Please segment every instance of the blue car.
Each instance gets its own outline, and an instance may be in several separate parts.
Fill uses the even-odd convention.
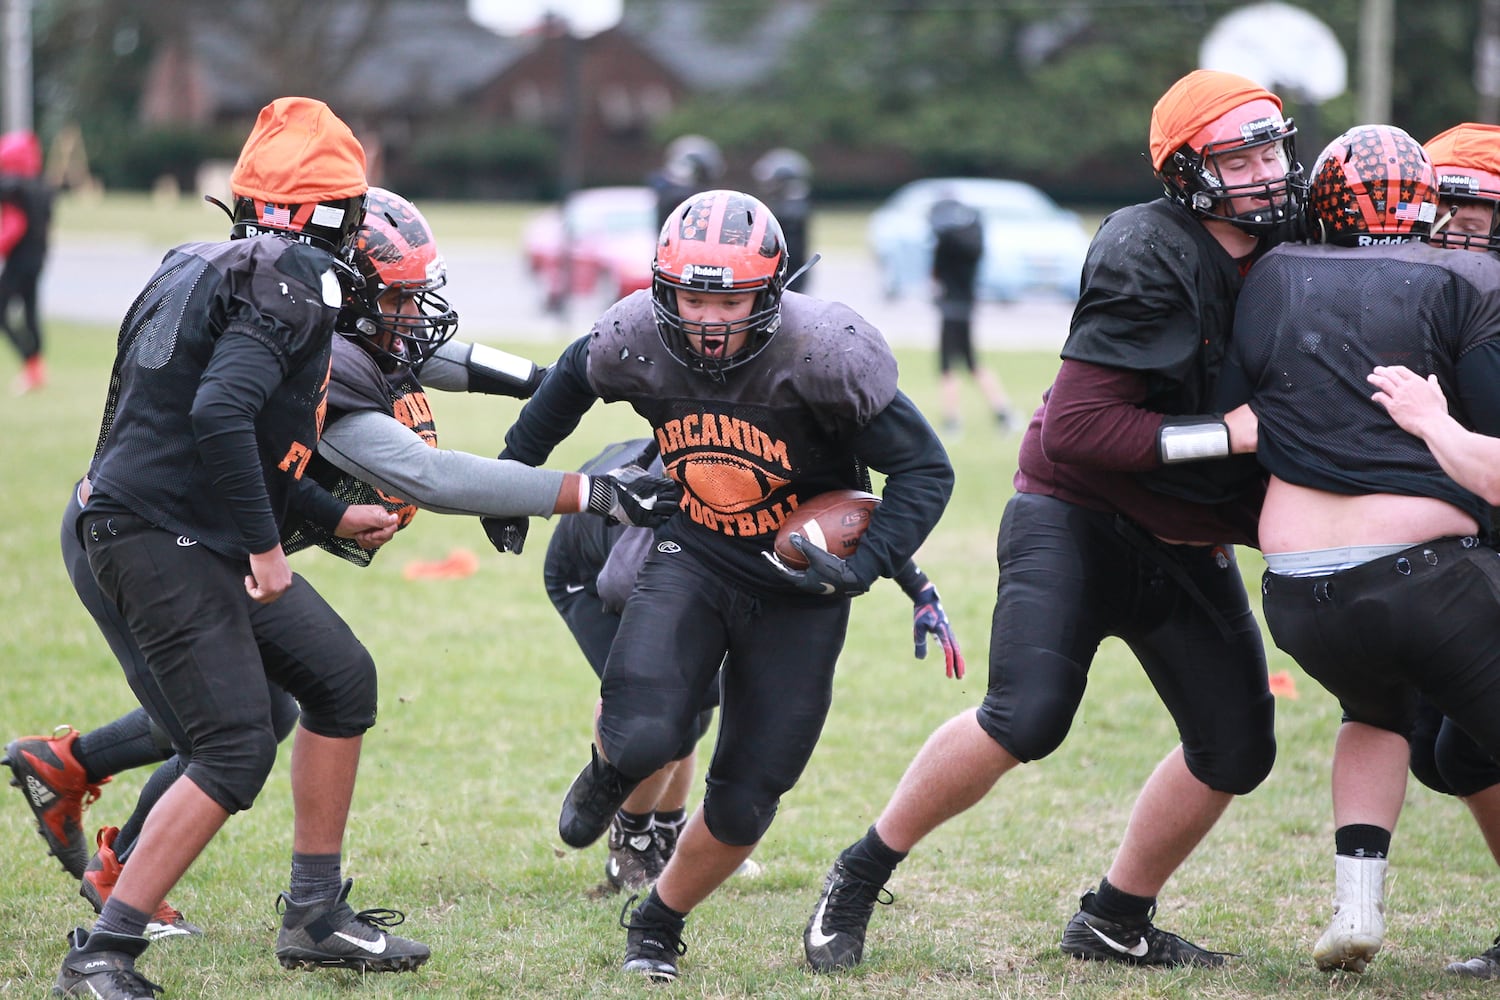
[[[884,293],[890,298],[931,293],[932,283],[930,271],[934,241],[929,221],[929,209],[938,200],[951,197],[978,210],[984,218],[984,252],[977,281],[980,300],[1014,302],[1029,294],[1055,295],[1071,301],[1078,297],[1081,269],[1091,238],[1077,215],[1061,208],[1039,189],[1013,179],[961,178],[926,178],[903,185],[869,217],[868,240],[879,265]]]

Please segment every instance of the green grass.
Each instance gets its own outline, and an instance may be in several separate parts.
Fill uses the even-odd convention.
[[[1067,960],[1055,944],[1080,895],[1106,870],[1139,786],[1176,738],[1141,670],[1118,642],[1104,645],[1071,737],[1053,757],[1008,776],[988,798],[922,843],[891,884],[898,900],[875,915],[865,965],[850,975],[818,978],[804,968],[799,937],[831,858],[871,823],[912,755],[935,726],[978,703],[983,692],[998,515],[1010,491],[1018,438],[990,434],[977,393],[967,395],[967,433],[951,446],[959,484],[951,507],[919,558],[940,589],[970,660],[967,680],[944,679],[940,662],[911,658],[908,604],[890,582],[857,601],[831,716],[818,750],[758,852],[764,877],[730,882],[691,916],[683,979],[667,991],[679,997],[971,997],[1142,998],[1487,997],[1494,987],[1446,978],[1441,966],[1487,945],[1497,922],[1488,894],[1495,868],[1462,806],[1413,785],[1395,847],[1387,946],[1366,977],[1319,975],[1308,954],[1328,915],[1332,873],[1328,771],[1337,707],[1279,652],[1270,667],[1292,672],[1302,697],[1278,703],[1279,762],[1268,782],[1233,808],[1164,892],[1159,923],[1196,941],[1244,954],[1225,970],[1135,970]],[[345,854],[357,906],[398,906],[410,914],[405,930],[433,946],[434,959],[417,974],[385,977],[283,972],[274,962],[275,895],[286,883],[291,822],[285,753],[256,807],[232,820],[169,898],[210,934],[152,947],[141,967],[172,996],[626,997],[644,988],[621,974],[620,897],[597,898],[604,851],[566,851],[554,833],[559,798],[585,758],[596,683],[541,590],[541,556],[551,526],[539,520],[521,557],[494,554],[475,523],[425,513],[365,571],[310,552],[294,562],[345,615],[382,665],[381,719],[368,738]],[[58,516],[92,449],[112,351],[111,329],[54,324],[49,330],[53,385],[33,397],[0,396],[9,515],[0,531],[0,737],[45,730],[58,722],[97,727],[133,705],[118,669],[69,587],[57,555]],[[17,793],[0,788],[0,996],[41,996],[65,951],[64,931],[92,916],[73,883],[48,856]],[[519,404],[475,396],[434,399],[445,445],[493,454]],[[555,457],[556,466],[576,466],[606,441],[639,431],[634,415],[618,407],[599,407]],[[989,358],[1019,402],[1034,402],[1056,368],[1053,356],[1010,353]],[[400,572],[409,560],[441,558],[460,545],[480,554],[480,572],[465,581],[407,583]],[[86,817],[89,828],[123,822],[145,773],[119,775]],[[938,409],[929,351],[902,352],[905,388],[928,413]],[[1253,582],[1260,562],[1249,553],[1243,567]]]

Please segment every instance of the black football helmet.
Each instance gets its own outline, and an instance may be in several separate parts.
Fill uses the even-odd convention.
[[[348,262],[353,239],[363,220],[365,194],[330,201],[299,204],[280,204],[242,195],[235,197],[231,217],[231,239],[250,237],[267,233],[272,233],[316,246]]]
[[[716,183],[725,172],[725,161],[719,146],[711,140],[701,135],[690,134],[678,137],[668,144],[664,153],[663,171],[673,182],[691,187],[704,188]]]
[[[773,203],[786,200],[807,199],[811,190],[812,165],[804,155],[790,148],[778,147],[763,154],[752,166],[752,175],[762,191]]]
[[[660,338],[672,357],[689,368],[722,380],[724,372],[753,359],[769,342],[781,324],[781,304],[788,268],[784,235],[774,215],[762,202],[747,193],[714,189],[691,196],[674,209],[661,229],[652,272],[653,313]],[[728,335],[746,332],[750,335],[740,350],[725,358],[709,358],[691,348],[676,296],[681,289],[708,292],[754,291],[757,295],[749,317],[727,324],[692,324],[693,335],[705,333]]]
[[[340,318],[340,331],[357,338],[382,361],[383,367],[404,366],[418,368],[456,332],[457,313],[437,291],[446,284],[446,266],[427,221],[410,201],[386,189],[371,186],[367,194],[364,221],[353,239],[352,263],[363,279],[363,286],[349,297]]]

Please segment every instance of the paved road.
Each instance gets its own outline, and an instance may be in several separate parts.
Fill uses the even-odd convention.
[[[450,271],[449,297],[461,315],[460,334],[467,339],[553,342],[559,346],[585,331],[603,303],[574,302],[567,317],[548,315],[541,308],[541,295],[526,276],[518,251],[475,242],[452,241],[443,243]],[[163,248],[119,238],[110,240],[56,239],[40,293],[43,313],[60,319],[117,324],[159,261]],[[880,328],[894,345],[935,345],[938,317],[933,304],[914,298],[889,302],[882,297],[873,261],[863,257],[821,260],[810,274],[813,293],[847,303]],[[976,342],[983,349],[1057,349],[1065,336],[1071,307],[1056,300],[1036,300],[1009,306],[982,304],[975,318]]]

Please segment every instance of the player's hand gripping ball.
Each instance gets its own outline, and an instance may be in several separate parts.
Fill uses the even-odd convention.
[[[774,544],[774,551],[784,565],[799,570],[808,568],[808,560],[791,542],[792,534],[800,535],[808,543],[841,559],[848,559],[855,551],[870,522],[871,514],[880,501],[875,495],[857,490],[835,490],[810,498],[789,515],[778,531]]]

